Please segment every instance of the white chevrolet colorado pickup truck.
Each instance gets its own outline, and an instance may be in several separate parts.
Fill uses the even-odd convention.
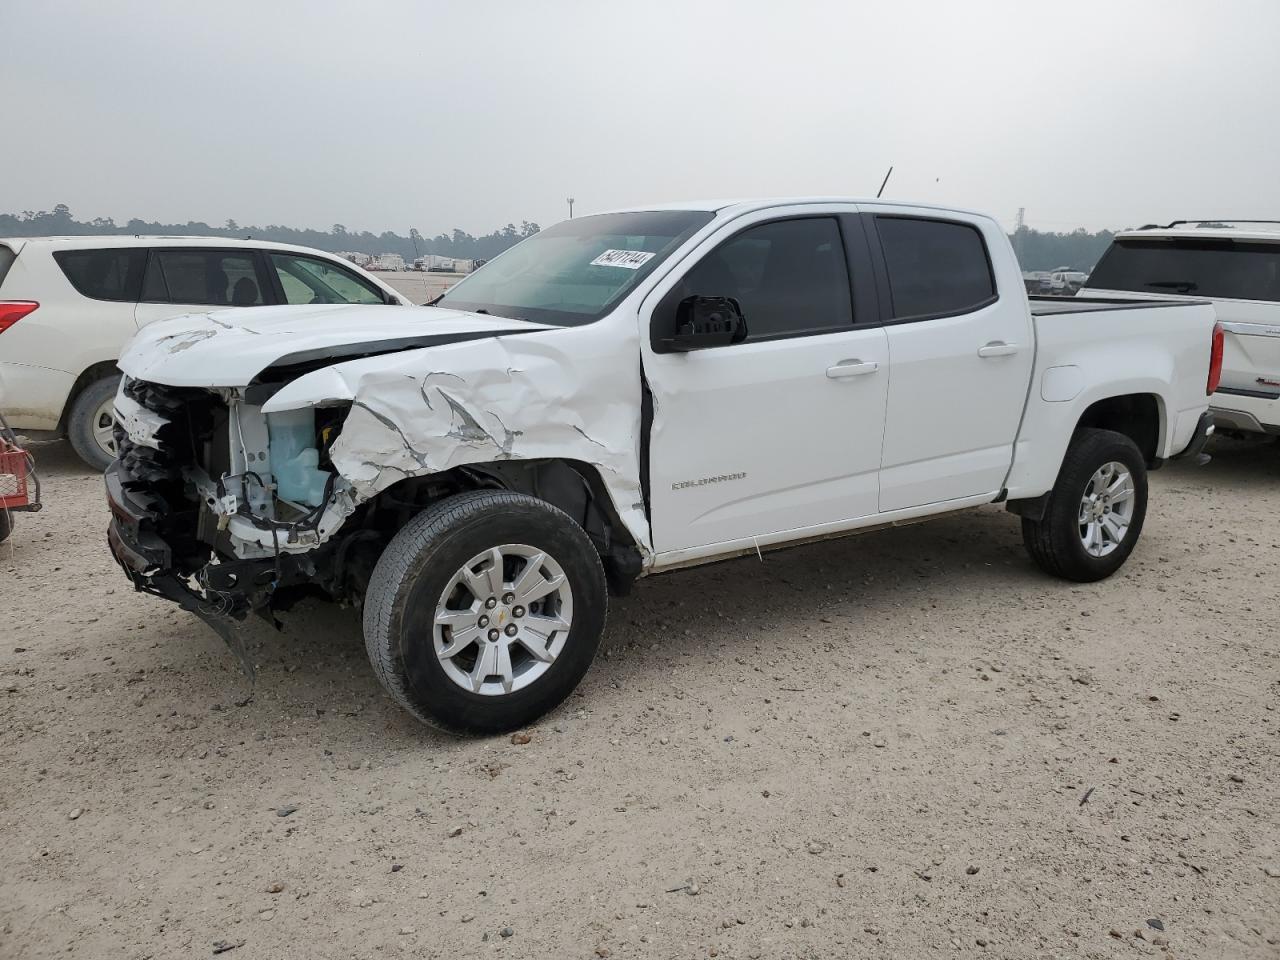
[[[1030,556],[1049,573],[1081,582],[1104,578],[1121,566],[1137,542],[1147,506],[1147,472],[1169,457],[1197,455],[1212,427],[1206,400],[1216,385],[1214,308],[1206,304],[1054,301],[1029,306],[1013,250],[994,219],[956,210],[832,198],[665,206],[572,219],[520,243],[424,308],[275,307],[194,315],[147,326],[121,356],[125,378],[115,404],[120,457],[107,472],[111,550],[133,583],[201,615],[246,659],[232,622],[253,610],[269,615],[307,592],[362,605],[365,639],[375,671],[391,696],[421,719],[457,730],[497,731],[525,724],[563,700],[588,669],[604,626],[607,594],[644,575],[1001,501],[1020,518]]]

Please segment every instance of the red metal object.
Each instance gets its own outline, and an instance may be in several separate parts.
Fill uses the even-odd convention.
[[[20,511],[35,512],[41,510],[40,483],[34,469],[34,458],[19,445],[17,436],[9,426],[2,413],[0,413],[0,544],[8,540],[14,528],[14,513]]]
[[[38,504],[38,499],[33,500],[29,480],[32,474],[32,459],[26,450],[0,436],[0,509],[15,510],[30,510],[33,503]]]

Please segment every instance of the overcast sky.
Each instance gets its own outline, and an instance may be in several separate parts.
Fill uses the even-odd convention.
[[[544,0],[540,2],[378,2],[221,0],[205,3],[0,0],[0,117],[0,213],[69,205],[76,216],[267,224],[439,233],[457,226],[476,234],[525,218],[548,225],[566,216],[565,197],[574,196],[576,214],[664,200],[769,195],[873,195],[889,165],[896,166],[886,197],[961,205],[991,212],[1011,228],[1019,206],[1040,230],[1133,225],[1182,217],[1280,217],[1280,0],[830,0]]]

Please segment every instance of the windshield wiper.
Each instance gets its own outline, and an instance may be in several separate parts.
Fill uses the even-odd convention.
[[[1156,287],[1173,289],[1181,293],[1189,293],[1199,288],[1196,282],[1184,281],[1149,281],[1144,284],[1149,287]]]
[[[530,322],[528,317],[512,316],[508,316],[504,314],[500,316],[504,319],[509,319],[521,322]],[[488,316],[492,315],[490,310],[486,308],[478,308],[469,312]]]

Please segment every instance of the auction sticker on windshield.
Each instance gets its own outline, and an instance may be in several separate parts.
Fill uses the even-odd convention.
[[[638,269],[655,256],[653,252],[625,250],[610,249],[605,251],[591,261],[591,265],[616,267],[633,270]]]

